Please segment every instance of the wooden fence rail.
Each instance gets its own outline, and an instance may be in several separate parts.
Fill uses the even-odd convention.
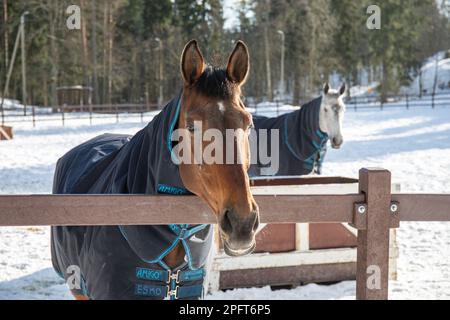
[[[389,239],[389,228],[399,228],[400,221],[450,221],[450,195],[414,194],[391,194],[391,172],[381,169],[360,169],[359,193],[340,195],[288,195],[254,196],[260,208],[261,223],[349,223],[358,229],[357,266],[357,299],[388,299]],[[215,224],[216,219],[210,209],[196,196],[155,196],[133,195],[2,195],[0,199],[0,226],[86,225],[118,225],[185,224]],[[293,178],[289,179],[266,179],[253,181],[252,185],[284,185],[353,183],[354,179],[336,178]]]
[[[210,209],[199,198],[192,196],[152,196],[128,195],[0,195],[0,226],[21,226],[120,225],[185,224],[213,224],[217,221]],[[350,194],[348,195],[275,195],[271,196],[259,195],[254,197],[260,208],[261,218],[261,223],[354,223],[353,211],[355,203],[364,203],[365,198],[363,194]],[[401,209],[400,221],[450,221],[450,195],[402,194],[393,194],[391,198],[394,202],[398,202]]]

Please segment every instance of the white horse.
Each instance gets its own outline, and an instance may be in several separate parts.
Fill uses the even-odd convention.
[[[320,110],[319,123],[320,129],[324,132],[328,134],[332,148],[338,149],[341,147],[344,141],[342,131],[342,125],[346,108],[343,100],[346,90],[346,85],[343,83],[339,90],[331,89],[328,83],[324,84],[322,102]]]
[[[323,160],[325,155],[327,142],[330,141],[332,148],[339,149],[343,143],[342,126],[346,107],[343,100],[346,89],[345,83],[337,90],[331,89],[328,83],[324,85],[322,96],[310,101],[297,110],[280,116],[271,118],[254,115],[253,120],[256,134],[252,141],[257,145],[257,154],[270,154],[270,163],[264,163],[258,156],[257,163],[253,162],[250,171],[251,176],[268,175],[264,172],[269,172],[269,175],[285,176],[296,175],[320,174]],[[261,130],[267,130],[271,132],[278,131],[274,142],[265,144],[257,139]],[[269,166],[272,170],[266,170]]]

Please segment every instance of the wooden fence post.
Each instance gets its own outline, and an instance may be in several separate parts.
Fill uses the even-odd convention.
[[[1,124],[2,125],[6,124],[5,123],[5,117],[3,103],[5,101],[0,101],[1,119],[2,117]]]
[[[36,122],[35,115],[36,117],[35,111],[35,107],[33,104],[32,109],[32,123],[34,128],[36,126]]]
[[[92,125],[93,112],[92,108],[92,104],[89,104],[89,117],[90,125]]]
[[[365,194],[365,204],[355,204],[354,223],[358,229],[357,266],[357,287],[356,298],[359,300],[365,299],[374,300],[388,300],[389,255],[389,232],[391,225],[391,173],[383,169],[361,169],[359,173],[359,192]]]
[[[62,121],[62,126],[66,125],[65,124],[65,109],[64,111],[65,105],[61,105],[61,109]]]

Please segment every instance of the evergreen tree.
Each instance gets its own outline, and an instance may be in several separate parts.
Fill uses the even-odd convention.
[[[379,82],[382,99],[386,101],[388,93],[396,93],[401,85],[408,85],[413,77],[420,74],[421,66],[426,59],[441,51],[447,51],[450,45],[449,0],[388,0],[380,1],[382,23],[381,30],[367,30],[366,25],[368,0],[241,0],[235,11],[239,24],[230,30],[224,30],[223,0],[42,0],[1,0],[0,31],[0,86],[4,84],[7,72],[6,65],[12,52],[22,12],[31,12],[26,18],[26,43],[29,104],[56,105],[57,87],[75,85],[94,86],[99,103],[153,103],[158,100],[160,82],[164,89],[164,98],[174,96],[180,88],[179,57],[184,44],[190,39],[197,38],[207,59],[223,66],[234,41],[241,39],[248,44],[251,54],[251,72],[244,93],[259,100],[270,99],[276,92],[280,81],[281,39],[278,30],[285,33],[285,76],[287,89],[297,104],[316,95],[331,73],[338,72],[349,84],[358,84],[361,71],[380,70],[370,79]],[[21,54],[16,57],[8,98],[20,98],[22,94],[20,65]],[[67,30],[65,9],[72,4],[81,6],[81,30]],[[162,78],[159,72],[161,65],[164,71]]]
[[[367,33],[365,12],[367,7],[367,1],[360,1],[356,2],[351,0],[331,0],[331,6],[332,14],[336,16],[337,27],[334,36],[334,51],[337,56],[336,69],[344,78],[348,85],[351,85],[358,82],[358,74],[359,68],[364,62],[364,58],[367,58],[368,51],[365,41]]]

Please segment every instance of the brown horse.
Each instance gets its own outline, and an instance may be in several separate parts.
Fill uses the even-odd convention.
[[[249,71],[249,54],[246,45],[239,41],[230,56],[225,70],[207,66],[196,41],[192,40],[185,46],[181,59],[181,71],[183,86],[181,96],[169,103],[151,123],[133,137],[112,135],[104,135],[93,139],[75,148],[58,161],[53,192],[57,194],[72,193],[108,193],[153,194],[162,193],[181,194],[185,190],[198,196],[209,205],[217,218],[226,253],[235,256],[251,253],[255,246],[255,234],[259,225],[259,210],[250,190],[249,178],[247,172],[250,166],[250,150],[249,139],[239,139],[238,135],[229,143],[224,143],[222,153],[233,158],[231,163],[174,163],[173,156],[175,148],[186,141],[176,141],[172,135],[173,130],[186,132],[189,143],[187,152],[195,156],[195,150],[205,151],[209,143],[195,139],[196,129],[194,123],[201,123],[201,134],[211,129],[221,133],[224,138],[229,130],[250,134],[253,119],[241,100],[241,87],[246,81]],[[56,271],[68,281],[67,267],[79,266],[83,281],[82,290],[71,290],[77,298],[112,299],[179,297],[190,298],[199,297],[198,285],[204,281],[205,253],[201,253],[197,259],[192,254],[196,249],[210,251],[212,234],[211,226],[172,225],[168,226],[124,226],[52,227],[52,260]],[[187,284],[178,283],[180,271]],[[154,249],[159,244],[161,251]],[[197,282],[192,285],[194,277]]]
[[[181,67],[184,84],[182,99],[182,107],[178,127],[183,129],[192,130],[193,123],[197,121],[201,122],[203,131],[214,129],[222,131],[222,137],[226,136],[226,130],[242,130],[249,133],[253,126],[251,114],[247,111],[241,99],[241,87],[246,81],[249,71],[249,54],[246,46],[243,42],[239,41],[229,58],[226,70],[218,70],[207,67],[196,41],[191,41],[185,47],[181,61]],[[242,255],[253,251],[255,244],[254,236],[259,224],[258,207],[251,193],[249,179],[247,172],[250,166],[250,148],[248,139],[234,139],[234,146],[228,146],[223,151],[224,155],[230,151],[230,147],[235,150],[233,164],[199,164],[180,164],[180,174],[184,185],[191,191],[207,202],[217,217],[224,242],[225,250],[229,255]],[[173,254],[173,261],[175,265],[184,254],[175,250]],[[190,150],[194,159],[194,144]],[[202,150],[208,145],[204,141]]]
[[[229,59],[226,70],[215,69],[206,65],[204,58],[195,40],[187,44],[182,54],[181,65],[182,76],[184,84],[182,96],[182,106],[177,128],[192,131],[194,122],[201,122],[203,131],[211,129],[220,130],[225,138],[227,129],[249,131],[252,127],[252,116],[246,109],[241,99],[241,86],[245,83],[249,70],[249,56],[247,47],[243,42],[239,41]],[[217,217],[226,253],[232,256],[244,255],[252,252],[255,246],[255,233],[259,224],[258,207],[251,193],[249,179],[247,174],[250,164],[250,148],[248,139],[236,139],[234,148],[239,151],[235,155],[236,160],[234,164],[180,164],[180,176],[187,189],[201,198],[209,205]],[[178,245],[165,259],[167,264],[172,267],[179,265],[184,258],[185,253],[182,245]],[[191,152],[194,160],[194,139],[190,139],[192,145]],[[245,160],[239,164],[237,160],[238,156]],[[206,148],[207,143],[203,141],[201,149]],[[225,147],[224,152],[225,156],[229,149]]]

